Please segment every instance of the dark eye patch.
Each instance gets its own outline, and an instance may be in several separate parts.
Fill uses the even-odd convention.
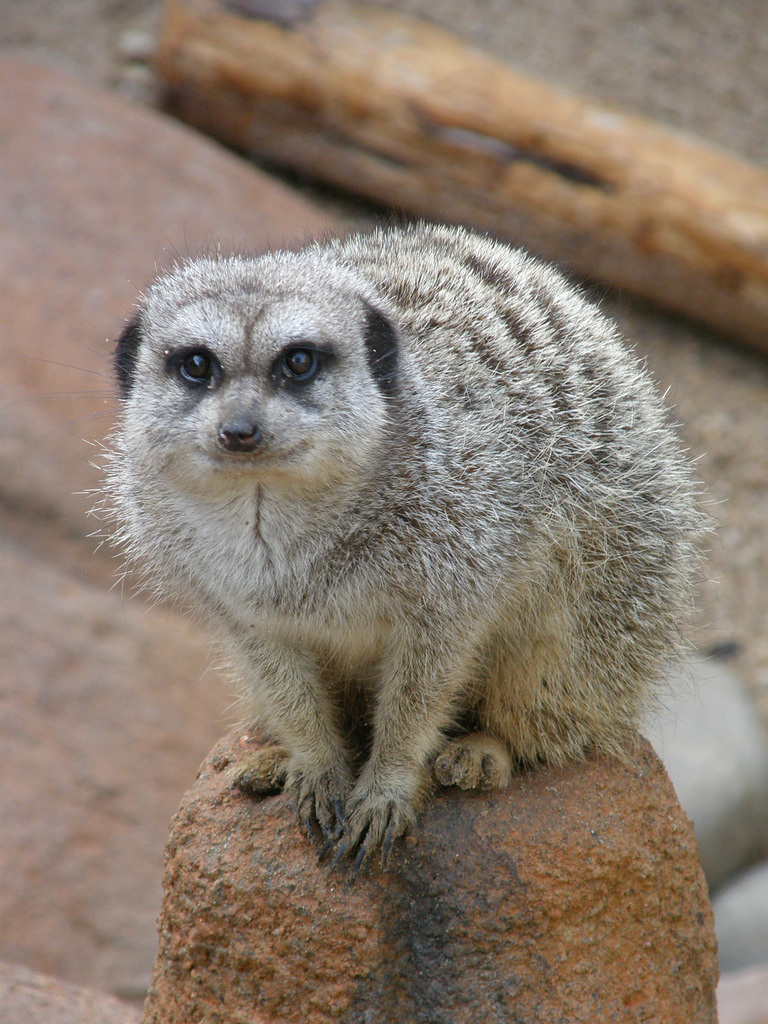
[[[390,321],[381,311],[364,302],[366,318],[364,341],[369,368],[374,380],[384,396],[392,397],[396,393],[398,384],[398,364],[399,358],[397,333]]]
[[[131,390],[134,382],[136,360],[143,337],[141,313],[137,313],[125,326],[115,346],[114,359],[115,372],[121,395],[125,398]]]

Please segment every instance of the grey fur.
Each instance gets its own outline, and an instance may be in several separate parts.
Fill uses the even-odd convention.
[[[434,774],[445,785],[505,785],[513,762],[564,762],[592,750],[621,756],[666,664],[680,649],[679,627],[689,608],[701,523],[692,476],[651,382],[612,325],[553,270],[518,251],[457,229],[415,226],[254,258],[203,258],[183,265],[154,284],[143,298],[121,371],[126,379],[106,491],[115,533],[132,561],[148,566],[161,593],[182,594],[224,629],[247,701],[278,746],[239,767],[238,780],[246,789],[268,788],[284,778],[306,820],[319,826],[340,851],[385,847],[410,824]],[[168,362],[173,350],[203,345],[219,359],[221,378],[189,389]],[[303,388],[280,377],[280,353],[288,342],[326,350],[322,372]],[[253,453],[223,452],[216,435],[224,420],[247,415],[257,420],[262,439]],[[369,306],[394,329],[385,378],[377,380],[366,332]]]

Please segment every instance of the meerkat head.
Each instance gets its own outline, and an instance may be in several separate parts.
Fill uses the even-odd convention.
[[[181,267],[153,285],[117,343],[115,366],[123,407],[120,429],[124,457],[140,457],[154,470],[189,492],[230,486],[233,476],[248,475],[277,485],[322,488],[370,468],[388,426],[387,404],[397,392],[400,360],[396,329],[374,299],[343,269],[327,261],[309,260],[306,255],[277,254],[256,260],[203,258]]]

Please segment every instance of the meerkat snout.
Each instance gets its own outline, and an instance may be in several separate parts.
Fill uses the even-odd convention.
[[[228,420],[219,427],[217,438],[220,445],[227,451],[235,453],[249,453],[255,451],[263,437],[259,426],[246,416],[246,414],[234,419]]]
[[[457,229],[413,225],[257,258],[193,259],[151,286],[118,343],[115,363],[122,403],[106,490],[112,517],[131,557],[154,570],[160,592],[184,595],[224,630],[249,711],[275,742],[235,767],[240,788],[257,792],[284,784],[304,822],[341,853],[385,850],[410,825],[434,782],[468,788],[505,786],[515,764],[562,763],[591,751],[620,756],[633,743],[635,725],[669,660],[680,653],[702,525],[695,482],[651,380],[608,320],[554,271],[521,252]]]

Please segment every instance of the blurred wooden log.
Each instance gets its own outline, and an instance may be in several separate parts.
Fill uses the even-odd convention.
[[[669,129],[563,93],[520,74],[439,28],[400,15],[329,0],[169,0],[157,60],[174,112],[240,150],[415,215],[473,225],[526,247],[586,277],[632,291],[768,352],[768,174]]]

